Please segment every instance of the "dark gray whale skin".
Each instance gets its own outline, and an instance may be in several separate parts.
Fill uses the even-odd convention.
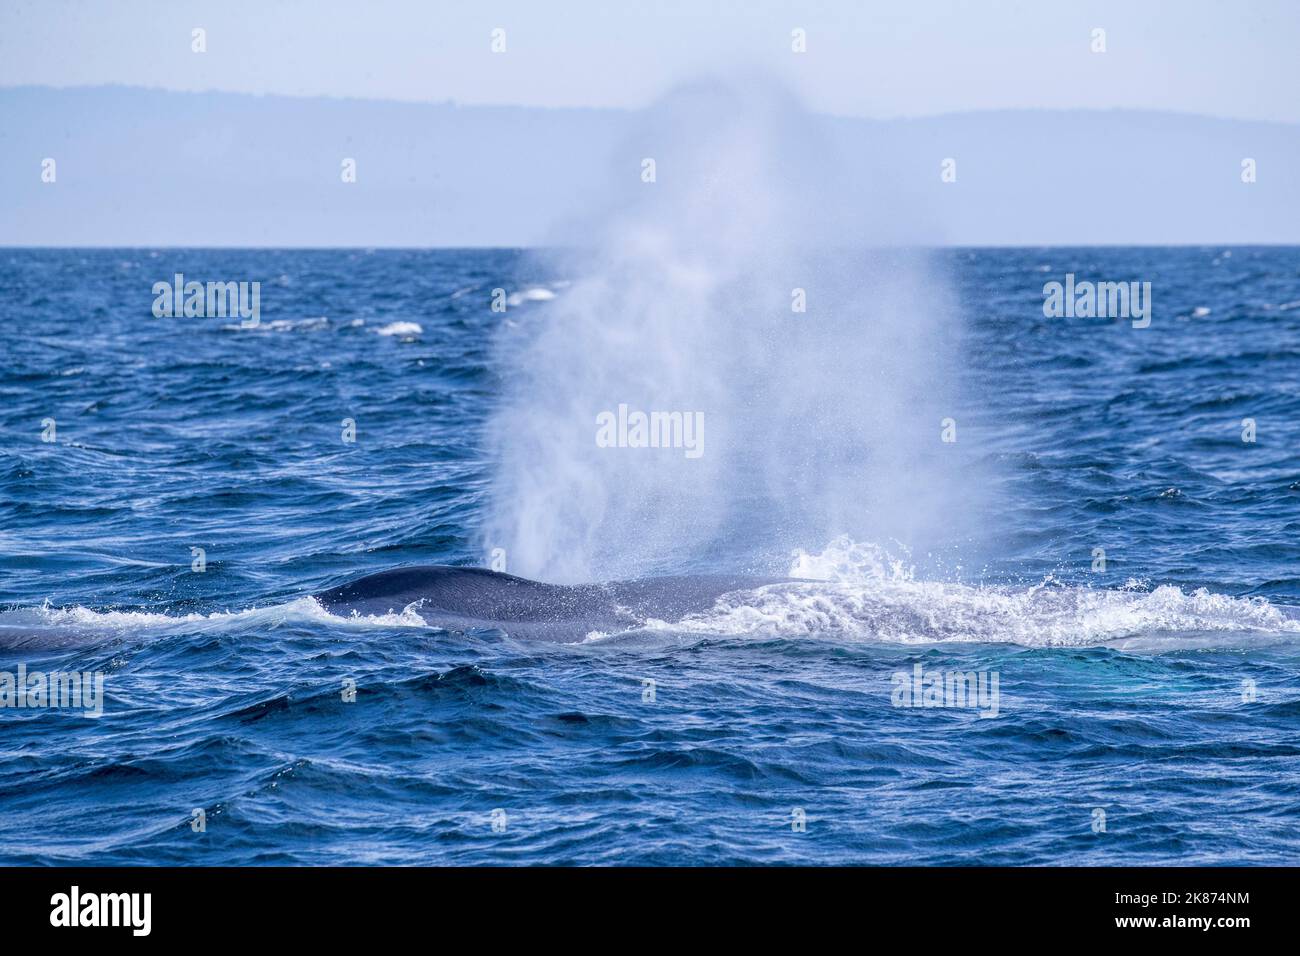
[[[496,628],[516,637],[566,642],[579,641],[593,631],[612,633],[637,627],[649,618],[673,622],[690,613],[708,610],[725,593],[753,588],[781,580],[723,576],[665,577],[597,584],[567,585],[547,584],[481,568],[441,566],[403,567],[372,574],[312,596],[328,611],[340,616],[397,614],[410,605],[429,625],[459,631],[477,628]]]

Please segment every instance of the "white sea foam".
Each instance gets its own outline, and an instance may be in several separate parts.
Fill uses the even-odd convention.
[[[905,564],[878,547],[840,538],[820,553],[795,552],[790,575],[801,580],[724,594],[712,609],[677,621],[648,623],[649,628],[719,635],[773,635],[789,637],[828,634],[902,644],[956,642],[1012,643],[1024,646],[1086,646],[1129,639],[1211,632],[1250,632],[1270,634],[1300,634],[1300,621],[1261,597],[1240,598],[1199,589],[1188,593],[1167,584],[1142,593],[1133,581],[1123,590],[1069,587],[1049,580],[1032,587],[1001,587],[918,580]]]
[[[1211,635],[1211,644],[1256,635],[1290,638],[1300,634],[1300,616],[1261,597],[1245,598],[1162,585],[1151,589],[1131,579],[1121,589],[1069,587],[1049,579],[1030,587],[993,586],[918,579],[907,563],[875,545],[856,543],[842,536],[819,552],[795,551],[789,572],[791,581],[723,594],[709,610],[673,620],[649,618],[628,629],[664,634],[740,637],[832,638],[903,644],[958,643],[1007,643],[1030,647],[1149,643],[1156,647],[1184,646]],[[0,612],[0,647],[71,645],[116,636],[153,639],[173,634],[265,632],[284,625],[302,624],[348,629],[428,628],[437,625],[414,604],[379,615],[333,615],[310,596],[285,603],[239,611],[179,614],[141,611],[100,611],[78,606],[62,608],[47,606]],[[597,644],[617,635],[578,624],[574,643]]]
[[[396,337],[409,338],[421,335],[424,329],[417,323],[408,321],[395,321],[376,329],[377,334],[388,337]]]
[[[120,635],[153,638],[179,633],[263,631],[267,628],[290,624],[321,624],[350,628],[429,627],[413,606],[380,615],[336,615],[329,612],[312,597],[304,597],[286,603],[242,610],[176,614],[170,612],[97,610],[81,606],[55,607],[47,604],[37,607],[12,609],[0,612],[0,647],[71,643]]]
[[[309,332],[325,330],[331,327],[328,317],[324,316],[318,316],[299,319],[279,319],[268,321],[260,321],[255,325],[245,325],[237,322],[224,324],[220,327],[223,331],[260,333]]]
[[[1173,586],[1161,586],[1148,593],[1049,586],[1015,589],[915,581],[883,581],[874,583],[816,582],[771,585],[725,595],[712,610],[671,623],[657,622],[646,625],[652,629],[735,636],[750,635],[794,637],[825,634],[893,643],[1011,643],[1027,646],[1086,646],[1125,639],[1204,632],[1244,632],[1300,634],[1300,622],[1287,616],[1263,598],[1234,598],[1200,589],[1188,594]]]

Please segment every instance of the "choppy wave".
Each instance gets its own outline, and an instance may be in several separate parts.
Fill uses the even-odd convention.
[[[965,455],[960,485],[981,490],[992,521],[927,545],[907,533],[830,523],[870,547],[783,523],[784,508],[748,509],[694,559],[629,570],[598,564],[590,575],[790,570],[791,582],[729,594],[704,614],[601,637],[575,628],[571,647],[433,628],[418,607],[375,618],[338,618],[301,596],[340,577],[406,564],[484,564],[478,533],[496,463],[477,442],[512,370],[489,345],[502,326],[534,324],[583,295],[582,276],[512,251],[10,250],[0,273],[24,347],[0,351],[4,444],[0,448],[0,669],[105,671],[103,719],[54,710],[0,710],[0,861],[47,865],[432,863],[1181,865],[1287,863],[1300,856],[1295,820],[1300,693],[1297,380],[1300,301],[1295,248],[1222,249],[949,250],[936,256],[969,307],[968,337],[942,346],[964,360],[974,399],[953,408],[960,440],[936,449]],[[1042,318],[1042,266],[1098,277],[1162,276],[1152,327]],[[267,280],[260,327],[222,329],[236,319],[149,321],[150,283],[177,273]],[[890,677],[916,665],[1000,674],[1000,716],[894,706]],[[821,401],[875,373],[848,354],[807,371]],[[799,459],[825,424],[795,407],[781,455]],[[787,335],[831,334],[823,281]],[[494,289],[554,288],[558,298],[493,312]],[[425,330],[409,343],[376,330],[409,318]],[[709,440],[723,437],[715,406],[685,390],[691,408],[709,409]],[[818,472],[812,463],[785,487],[793,501]],[[724,472],[728,506],[752,487]],[[807,808],[808,833],[790,833],[791,807]],[[1090,553],[1104,545],[1112,570],[1093,575]],[[208,834],[190,830],[192,807],[208,809]],[[610,401],[631,400],[623,378],[610,376]],[[194,546],[207,548],[208,572],[190,572]],[[760,330],[742,322],[737,362]],[[38,438],[44,417],[57,418],[58,442]],[[493,807],[510,813],[505,834],[489,826]],[[341,441],[342,418],[356,419],[358,441]],[[1246,416],[1258,419],[1258,442],[1241,438]],[[1091,832],[1094,809],[1105,808],[1108,832]]]
[[[1026,588],[918,579],[906,562],[879,546],[840,538],[820,552],[795,551],[789,575],[795,580],[724,593],[710,610],[673,620],[649,619],[629,629],[713,636],[806,637],[833,636],[896,644],[1007,643],[1029,647],[1090,646],[1134,638],[1178,637],[1193,634],[1300,634],[1300,618],[1261,597],[1238,597],[1165,585],[1149,589],[1133,581],[1119,589],[1068,587],[1050,578]],[[123,633],[146,637],[175,633],[240,632],[297,623],[356,628],[437,627],[436,617],[425,616],[415,604],[383,615],[335,615],[308,596],[281,604],[236,611],[173,614],[150,611],[95,610],[79,606],[20,609],[0,613],[0,647]],[[575,643],[598,643],[613,635],[596,629],[575,634]],[[484,620],[484,630],[499,626]]]
[[[423,333],[423,327],[417,323],[409,321],[396,321],[376,329],[377,334],[387,337],[409,338],[418,336]]]
[[[261,632],[265,629],[291,624],[313,624],[355,629],[376,628],[429,627],[428,623],[412,608],[380,615],[335,615],[327,611],[313,598],[308,596],[284,603],[233,611],[171,613],[166,611],[98,610],[78,605],[66,607],[44,606],[0,611],[0,648],[34,648],[84,643],[108,637],[127,636],[148,639],[176,634]]]
[[[1215,594],[1201,587],[1188,593],[1170,584],[1147,590],[1132,581],[1123,589],[1084,588],[1061,585],[1049,578],[1034,586],[1018,588],[919,580],[905,562],[877,546],[841,538],[819,553],[795,552],[790,575],[803,580],[725,594],[713,609],[672,622],[652,622],[651,627],[717,635],[772,635],[784,637],[831,634],[895,643],[1011,643],[1029,647],[1097,645],[1135,637],[1173,636],[1207,632],[1277,634],[1300,634],[1300,620],[1265,599]]]
[[[1029,647],[1096,645],[1127,638],[1200,632],[1244,632],[1300,634],[1300,623],[1262,598],[1235,598],[1199,589],[1187,594],[1175,586],[1160,586],[1147,593],[1046,585],[1021,590],[921,581],[888,581],[870,585],[835,582],[781,584],[725,595],[714,609],[670,624],[654,622],[653,627],[719,635],[765,635],[792,636],[830,634],[859,637],[893,643],[1013,643]]]

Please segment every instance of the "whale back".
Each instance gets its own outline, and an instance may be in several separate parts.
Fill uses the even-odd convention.
[[[381,615],[401,612],[409,606],[429,624],[453,630],[496,627],[515,636],[577,641],[591,631],[609,632],[637,627],[649,619],[673,621],[686,614],[709,609],[723,593],[772,583],[754,578],[719,576],[649,578],[636,581],[575,585],[548,584],[485,569],[467,567],[427,566],[402,568],[376,573],[314,595],[318,602],[333,614]]]

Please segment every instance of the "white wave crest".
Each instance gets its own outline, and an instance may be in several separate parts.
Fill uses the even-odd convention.
[[[312,597],[303,597],[286,603],[237,611],[177,614],[143,611],[101,611],[81,606],[18,608],[0,612],[0,647],[75,643],[79,641],[121,635],[155,638],[175,633],[232,632],[261,629],[288,624],[324,624],[356,628],[429,627],[413,606],[380,615],[336,615],[329,612]]]
[[[1143,593],[1127,587],[1121,590],[1067,587],[1049,580],[1028,589],[916,580],[911,570],[877,546],[858,544],[841,537],[819,554],[796,551],[790,575],[801,580],[724,594],[709,611],[688,616],[674,623],[652,622],[648,627],[720,635],[763,635],[792,636],[831,634],[903,644],[953,642],[1012,643],[1024,646],[1087,646],[1137,638],[1158,638],[1209,632],[1300,634],[1300,622],[1263,598],[1240,598],[1199,589],[1189,593],[1168,584]]]
[[[409,321],[396,321],[385,325],[375,330],[378,335],[388,337],[411,338],[419,336],[423,333],[423,327],[417,323]]]

